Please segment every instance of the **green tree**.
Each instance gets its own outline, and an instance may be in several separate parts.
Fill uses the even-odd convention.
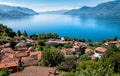
[[[23,36],[27,37],[28,35],[26,31],[27,30],[24,30],[23,35]]]
[[[19,29],[17,32],[17,36],[21,37],[19,36],[21,36],[21,31]]]
[[[116,46],[112,45],[111,45],[107,47],[107,51],[103,54],[100,60],[104,63],[105,62],[106,62],[109,57],[112,56],[113,53],[119,51],[119,50]]]
[[[114,53],[108,58],[106,62],[107,64],[105,65],[111,65],[111,67],[113,67],[115,73],[120,73],[120,51],[115,53]]]
[[[65,41],[73,41],[74,39],[67,36],[64,37]]]
[[[37,46],[34,46],[36,52],[37,51],[43,51],[43,47],[39,45],[35,45]]]
[[[2,24],[0,24],[0,36],[5,36],[12,37],[16,36],[15,32],[10,28]]]
[[[12,37],[16,36],[16,32],[11,32],[7,35],[10,37]]]
[[[34,34],[30,35],[30,38],[33,40],[37,40],[38,39],[38,35]]]
[[[73,72],[69,72],[65,74],[63,75],[65,76],[78,76]]]
[[[42,55],[43,53],[42,62],[45,66],[55,66],[59,64],[64,60],[64,56],[62,54],[58,49],[54,48],[46,48],[45,50],[44,48]]]
[[[10,40],[10,46],[13,50],[15,48],[16,42],[13,41],[15,40]]]
[[[59,36],[57,33],[54,33],[53,36],[56,40]]]
[[[66,44],[65,43],[63,47],[66,48],[72,48],[73,46],[73,44],[69,43]]]
[[[38,37],[38,39],[45,39],[46,37],[46,35],[44,34],[39,34]]]
[[[88,54],[84,54],[80,56],[79,61],[86,61],[91,60],[91,58]]]
[[[110,46],[109,46],[107,51],[105,52],[107,53],[104,53],[101,59],[100,59],[102,63],[103,63],[107,66],[111,66],[113,69],[115,73],[119,73],[120,71],[120,51],[116,46],[112,45]]]
[[[38,43],[38,45],[43,46],[45,46],[45,40],[42,39],[41,41],[39,38]]]
[[[58,67],[59,70],[67,71],[71,72],[69,71],[74,71],[76,68],[76,62],[74,58],[72,57],[67,57],[64,62],[61,63]]]
[[[88,46],[93,46],[92,41],[93,40],[88,40]]]
[[[1,69],[0,72],[0,76],[9,76],[9,72],[8,69]]]
[[[76,72],[75,71],[76,76],[112,76],[113,72],[111,68],[101,66],[97,68],[91,68],[90,66],[85,69],[86,70],[81,69],[80,71]]]
[[[53,34],[51,33],[47,33],[46,36],[47,39],[53,38]]]
[[[114,39],[114,41],[117,41],[118,39],[117,35]]]
[[[114,41],[114,39],[113,38],[109,38],[104,40],[103,41],[103,42],[107,42]]]

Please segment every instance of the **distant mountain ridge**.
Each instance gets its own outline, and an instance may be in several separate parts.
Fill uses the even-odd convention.
[[[69,10],[62,9],[64,10],[58,10],[52,11],[40,12],[40,14],[62,14],[68,11]]]
[[[38,13],[31,9],[23,7],[12,6],[4,5],[0,5],[0,16],[23,16],[30,15],[34,15],[38,14]]]
[[[120,0],[115,0],[117,1],[111,1],[104,3],[99,4],[95,7],[82,6],[84,7],[77,9],[75,9],[71,10],[64,13],[65,14],[74,15],[78,15],[91,16],[120,16]]]

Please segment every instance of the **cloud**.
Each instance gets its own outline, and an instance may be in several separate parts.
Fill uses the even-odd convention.
[[[13,5],[13,3],[7,2],[0,2],[0,4],[7,5]]]
[[[0,2],[0,4],[4,5],[15,6],[20,6],[25,7],[26,5],[14,3],[8,2],[2,2],[4,1]]]

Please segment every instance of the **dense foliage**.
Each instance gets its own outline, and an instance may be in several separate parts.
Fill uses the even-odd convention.
[[[65,58],[65,62],[64,60],[59,66],[58,64],[58,70],[68,71],[66,72],[74,71],[76,68],[76,62],[73,57],[69,57]]]
[[[0,38],[4,36],[12,37],[16,36],[16,33],[10,28],[2,24],[0,24]]]
[[[72,76],[70,75],[75,76],[120,76],[119,72],[120,74],[120,47],[118,48],[115,46],[111,45],[106,48],[108,49],[106,53],[103,54],[102,58],[99,59],[95,61],[88,58],[90,56],[88,55],[87,57],[87,54],[83,55],[78,59],[77,64],[76,71],[72,71],[65,74],[64,76]]]
[[[46,66],[52,66],[52,67],[57,65],[61,63],[64,59],[64,56],[62,54],[59,50],[60,49],[52,48],[45,48],[42,53],[43,55],[42,59],[42,63]]]
[[[8,76],[9,74],[9,73],[8,69],[1,69],[0,72],[0,76]]]

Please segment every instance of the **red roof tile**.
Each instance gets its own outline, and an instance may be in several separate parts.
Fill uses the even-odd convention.
[[[107,49],[103,47],[97,47],[95,50],[103,53],[107,51]]]
[[[31,67],[26,67],[22,73],[19,75],[24,76],[54,76],[54,74],[56,70],[56,68],[49,67],[45,67],[33,66],[29,66]],[[20,76],[17,74],[12,74],[9,76]]]
[[[6,58],[1,61],[0,62],[0,68],[5,68],[17,66],[19,65],[19,60],[18,59],[14,57],[15,58]]]

